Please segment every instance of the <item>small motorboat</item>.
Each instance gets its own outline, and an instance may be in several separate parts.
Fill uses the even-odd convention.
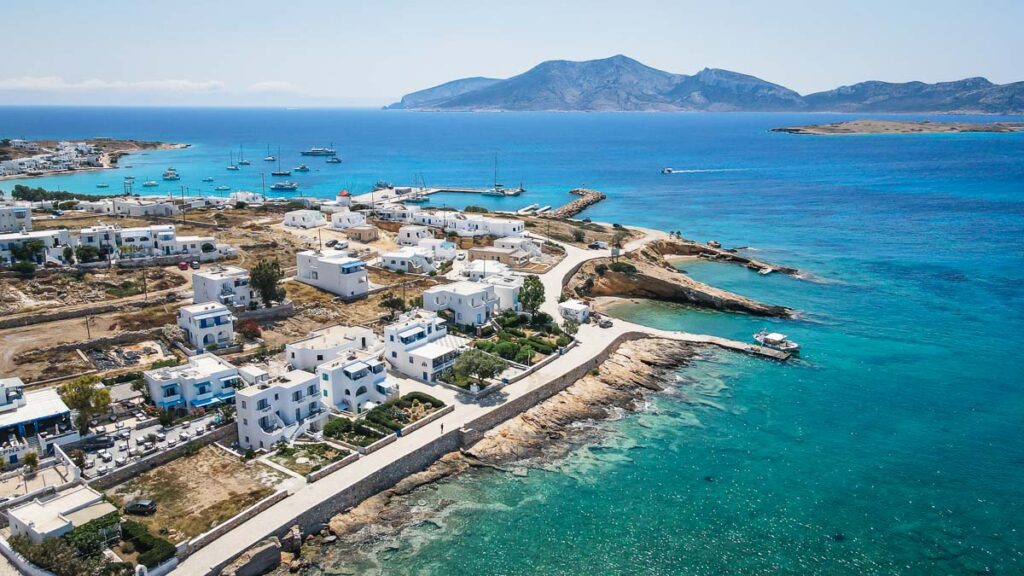
[[[767,268],[763,268],[758,271],[759,274],[765,276],[770,274],[774,272],[774,269],[770,267],[765,267]]]
[[[152,180],[148,180],[143,183],[143,187],[156,187],[159,185],[158,182]]]
[[[109,184],[105,183],[101,183],[96,185],[97,188],[109,188]]]
[[[270,186],[272,190],[285,191],[293,191],[298,188],[298,184],[294,182],[290,181],[280,181],[282,182],[277,182]]]
[[[763,330],[753,335],[753,339],[763,346],[777,350],[795,354],[800,352],[800,345],[788,339],[786,335],[780,333],[770,332]]]
[[[215,188],[216,191],[225,191],[230,190],[230,186],[224,185],[220,185],[216,187]]]
[[[308,166],[304,164],[302,164],[292,169],[296,172],[304,173],[305,172],[309,172],[310,170]]]
[[[673,168],[667,167],[663,167],[661,170],[661,174],[672,174],[675,172]]]
[[[212,182],[215,180],[211,177],[206,177],[201,180],[204,182]]]
[[[171,167],[164,171],[162,175],[162,179],[166,181],[175,181],[180,180],[180,176],[177,172],[175,168]]]
[[[331,156],[333,157],[329,157],[326,161],[327,164],[338,164],[342,163],[342,159],[335,156]]]

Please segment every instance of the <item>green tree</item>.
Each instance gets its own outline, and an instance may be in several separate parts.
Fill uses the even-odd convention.
[[[527,309],[531,314],[535,314],[543,303],[545,298],[544,286],[538,276],[534,275],[530,275],[525,278],[519,296],[519,300],[523,307]]]
[[[93,417],[104,413],[109,406],[111,401],[109,393],[105,388],[97,387],[98,379],[91,375],[78,378],[60,388],[59,393],[63,401],[73,410],[77,411],[76,424],[81,434],[85,434],[88,429],[88,423]]]
[[[453,370],[458,374],[463,376],[476,378],[478,383],[482,386],[484,385],[484,380],[494,377],[507,367],[506,361],[494,357],[480,350],[472,349],[459,356],[453,366]]]
[[[78,262],[87,263],[97,261],[100,257],[100,251],[96,247],[87,245],[80,245],[75,248],[75,256]]]
[[[277,285],[284,275],[278,259],[271,260],[262,260],[253,267],[250,272],[250,283],[257,292],[266,307],[271,307],[273,302],[283,300],[285,296],[285,292],[284,288]]]
[[[570,319],[565,321],[562,327],[563,332],[570,335],[575,335],[577,332],[580,324],[576,321]]]
[[[579,243],[584,242],[585,238],[585,231],[579,228],[575,228],[572,232],[572,236],[574,240]]]
[[[31,472],[35,472],[38,466],[39,462],[39,458],[37,452],[31,451],[24,455],[23,463],[26,468]]]
[[[520,347],[515,356],[515,362],[526,365],[530,365],[534,354],[533,348],[529,345],[525,345]]]
[[[45,245],[42,240],[34,239],[18,245],[12,245],[10,251],[15,260],[26,262],[35,261],[44,253]]]
[[[396,313],[405,309],[405,301],[399,296],[390,292],[388,292],[384,294],[383,293],[379,306],[391,311],[391,316],[393,319]]]
[[[65,262],[69,264],[73,262],[74,254],[74,249],[70,246],[65,246],[62,251],[62,255]]]

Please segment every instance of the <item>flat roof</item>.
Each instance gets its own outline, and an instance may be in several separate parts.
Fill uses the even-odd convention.
[[[224,265],[205,270],[194,271],[193,276],[198,276],[213,279],[223,279],[249,275],[249,271],[240,267],[229,265]]]
[[[335,325],[323,329],[312,332],[310,337],[289,344],[286,346],[304,349],[315,349],[335,347],[353,342],[359,336],[365,335],[369,331],[372,336],[372,331],[362,326]]]
[[[117,508],[109,502],[99,502],[80,510],[64,515],[66,519],[70,521],[74,527],[82,526],[88,522],[117,511]]]
[[[415,356],[426,358],[431,360],[457,350],[457,348],[450,347],[435,341],[423,345],[410,351],[409,353]]]
[[[426,290],[425,293],[449,292],[467,296],[477,294],[480,292],[488,290],[489,285],[480,282],[470,281],[460,281],[452,283],[434,286]]]
[[[59,493],[56,497],[42,503],[38,499],[9,510],[8,514],[15,517],[25,524],[32,524],[35,531],[39,533],[48,533],[62,527],[70,520],[74,526],[74,521],[69,517],[77,512],[85,512],[92,508],[91,504],[102,504],[100,493],[86,485],[82,484]],[[89,512],[81,517],[89,517]],[[114,511],[113,506],[107,505]]]
[[[25,404],[15,410],[0,414],[0,428],[17,425],[18,424],[51,417],[70,412],[69,408],[62,400],[55,387],[24,393]]]
[[[208,312],[212,313],[221,312],[230,312],[227,307],[222,304],[210,302],[195,304],[181,307],[180,310],[186,311],[194,315],[203,312]]]

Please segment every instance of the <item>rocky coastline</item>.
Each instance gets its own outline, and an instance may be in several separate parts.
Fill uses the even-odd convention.
[[[841,135],[864,134],[906,134],[945,133],[1000,133],[1024,131],[1024,123],[1012,122],[979,123],[959,122],[908,121],[892,120],[870,120],[866,119],[826,124],[772,128],[771,132],[778,132],[801,135]]]
[[[762,270],[772,266],[729,251],[688,241],[658,240],[624,256],[591,260],[584,263],[570,279],[565,289],[566,296],[586,298],[607,297],[644,298],[686,304],[698,307],[770,317],[794,317],[795,311],[787,307],[767,304],[696,281],[673,267],[668,260],[668,256],[679,255],[702,257],[739,263],[756,270]],[[773,269],[793,275],[799,273],[796,269],[778,267]]]
[[[281,564],[272,574],[281,576],[315,567],[329,566],[397,535],[407,528],[430,521],[458,502],[443,501],[435,508],[416,507],[417,491],[437,482],[456,477],[472,470],[491,469],[522,476],[530,466],[540,466],[562,457],[582,443],[593,439],[584,429],[573,425],[586,421],[608,419],[622,410],[633,411],[640,409],[647,394],[663,390],[669,383],[668,374],[673,369],[688,363],[700,353],[700,346],[671,340],[648,338],[624,343],[596,369],[556,395],[492,429],[470,448],[446,455],[422,472],[409,476],[393,486],[336,515],[318,534],[311,534],[290,546],[282,542]]]

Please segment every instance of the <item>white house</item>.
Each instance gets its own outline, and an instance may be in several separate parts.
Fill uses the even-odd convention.
[[[541,248],[530,238],[526,237],[516,237],[503,237],[495,240],[493,246],[500,249],[508,249],[521,251],[529,255],[531,258],[541,256],[542,252]]]
[[[398,384],[388,375],[385,364],[376,353],[349,351],[342,356],[318,366],[316,370],[323,392],[323,400],[332,410],[360,413],[398,396]]]
[[[287,344],[285,348],[285,360],[294,368],[312,371],[319,365],[325,362],[333,360],[348,352],[360,350],[365,351],[377,351],[380,347],[380,341],[371,329],[361,326],[334,325],[311,333],[309,337]]]
[[[578,300],[571,299],[560,303],[558,306],[560,315],[567,320],[572,320],[578,323],[585,323],[589,317],[590,309],[588,305]]]
[[[331,255],[325,255],[312,250],[297,253],[297,267],[296,280],[325,290],[347,299],[356,298],[367,294],[370,289],[367,270],[364,262],[358,259],[350,257],[343,253]]]
[[[331,228],[343,230],[349,228],[366,224],[366,218],[364,214],[357,212],[352,212],[347,208],[343,208],[336,211],[331,214]]]
[[[235,266],[217,266],[212,268],[194,271],[192,275],[193,297],[194,304],[199,304],[207,302],[215,302],[229,306],[246,308],[252,303],[259,301],[259,296],[250,285],[249,270]]]
[[[448,232],[453,232],[462,237],[484,236],[509,237],[522,236],[525,230],[525,224],[520,220],[493,217],[474,214],[454,213],[444,217],[444,229]]]
[[[428,249],[408,246],[404,246],[398,250],[381,254],[379,258],[379,262],[380,266],[390,270],[408,273],[428,274],[436,269],[433,263],[433,252]]]
[[[493,285],[478,282],[466,281],[462,281],[449,284],[434,286],[424,291],[422,296],[424,309],[435,312],[443,310],[448,310],[452,312],[453,321],[457,324],[479,326],[488,322],[497,311],[499,302]]]
[[[48,500],[35,499],[16,506],[6,511],[12,536],[25,536],[34,543],[38,544],[48,539],[62,536],[92,520],[117,512],[117,508],[105,500],[103,494],[84,484],[80,484],[59,492],[55,497]]]
[[[433,382],[445,370],[451,367],[457,357],[469,346],[469,339],[449,335],[443,319],[434,312],[422,310],[414,310],[401,316],[398,321],[384,327],[385,358],[394,369],[410,377],[427,382]]]
[[[77,209],[98,214],[114,214],[113,201],[109,199],[100,199],[98,200],[79,200],[76,205]]]
[[[332,213],[347,210],[352,206],[351,194],[346,190],[341,190],[334,200],[329,200],[321,202],[319,205],[320,210],[325,213]]]
[[[65,247],[70,246],[72,240],[69,232],[65,228],[55,230],[38,230],[0,234],[0,264],[9,264],[15,260],[13,252],[20,247],[33,241],[42,242],[43,250],[35,256],[35,262],[40,265],[45,262],[64,263],[63,252]]]
[[[70,410],[62,400],[55,388],[46,388],[26,393],[23,389],[24,385],[20,378],[0,378],[0,456],[4,465],[16,465],[23,459],[25,454],[31,451],[38,451],[44,456],[52,450],[52,446],[80,440],[79,435],[73,423]]]
[[[433,238],[433,234],[428,227],[419,225],[407,225],[400,228],[396,237],[396,241],[399,245],[406,246],[415,246],[419,245],[420,241],[424,239]]]
[[[416,224],[430,227],[446,229],[446,225],[448,221],[456,217],[457,212],[444,210],[439,210],[435,211],[419,211],[412,215],[411,221]]]
[[[389,204],[374,210],[376,217],[382,221],[405,222],[412,222],[416,214],[421,211],[419,206],[406,206],[402,204]]]
[[[232,345],[234,341],[234,322],[235,318],[226,306],[217,302],[206,302],[183,307],[179,309],[177,323],[182,329],[189,344],[197,351],[202,351],[212,347],[223,347]]]
[[[266,202],[266,197],[260,193],[242,190],[230,192],[228,197],[228,201],[233,204],[240,202],[247,204],[261,204]]]
[[[302,370],[291,370],[275,377],[257,367],[245,366],[246,376],[254,377],[255,383],[238,391],[236,395],[236,420],[240,447],[247,450],[269,449],[279,442],[290,442],[302,434],[321,430],[329,415],[321,402],[321,392],[316,375]]]
[[[162,410],[174,410],[188,412],[195,409],[231,402],[235,396],[236,386],[239,382],[238,371],[232,364],[211,353],[203,353],[189,358],[186,364],[150,370],[143,373],[150,397],[156,407]]]
[[[100,223],[78,231],[76,245],[96,247],[103,254],[109,253],[116,258],[137,258],[161,256],[181,256],[189,258],[198,258],[204,261],[219,258],[230,253],[233,249],[229,246],[217,243],[215,237],[203,236],[177,236],[175,225],[169,224],[153,225],[141,227],[120,228],[119,226]]]
[[[285,213],[284,218],[284,226],[308,229],[309,228],[315,228],[326,224],[325,214],[317,210],[296,210]]]
[[[499,275],[491,275],[482,280],[483,283],[493,286],[495,295],[498,300],[498,310],[502,311],[506,310],[521,311],[521,305],[519,301],[519,295],[525,279],[522,275],[514,273],[508,273]]]
[[[508,275],[510,270],[506,264],[499,262],[484,260],[474,260],[467,263],[462,269],[461,274],[468,277],[471,280],[481,280],[485,278],[497,275]]]
[[[177,206],[169,199],[145,198],[112,198],[113,214],[136,217],[147,216],[171,216],[179,213]]]
[[[23,230],[28,231],[32,231],[32,225],[31,210],[29,207],[19,206],[0,205],[0,233],[19,232]]]
[[[454,260],[457,253],[457,249],[454,243],[444,239],[438,239],[430,237],[419,241],[418,247],[430,250],[432,253],[434,262],[441,262]]]

